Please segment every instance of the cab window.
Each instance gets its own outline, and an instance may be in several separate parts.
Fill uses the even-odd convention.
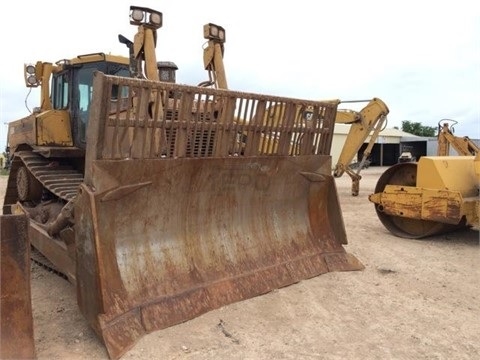
[[[69,102],[68,104],[69,84],[68,77],[68,73],[64,73],[58,75],[53,78],[52,83],[52,102],[53,108],[59,110],[68,108]]]

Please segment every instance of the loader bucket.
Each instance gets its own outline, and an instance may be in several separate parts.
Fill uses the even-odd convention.
[[[75,206],[75,228],[77,247],[77,275],[78,301],[81,310],[104,342],[111,358],[117,358],[130,348],[143,334],[180,323],[227,304],[252,297],[331,271],[361,270],[363,266],[355,257],[345,252],[346,234],[331,168],[331,156],[320,153],[330,146],[327,134],[332,130],[336,104],[312,102],[314,118],[323,118],[310,129],[292,124],[298,115],[297,104],[291,99],[275,98],[291,109],[283,113],[285,123],[292,115],[291,134],[304,131],[303,141],[312,141],[294,148],[280,136],[276,153],[262,153],[261,146],[242,145],[238,154],[231,154],[231,149],[238,145],[238,134],[255,133],[253,114],[247,124],[227,126],[218,115],[216,121],[207,124],[208,114],[202,113],[201,124],[191,124],[193,91],[215,97],[214,103],[237,103],[236,109],[230,116],[242,108],[241,101],[256,101],[253,95],[170,84],[129,80],[131,86],[163,86],[158,92],[178,96],[179,107],[189,111],[169,112],[175,123],[166,123],[162,117],[149,127],[138,119],[128,122],[122,121],[119,110],[114,116],[104,105],[92,110],[88,137],[98,139],[96,148],[87,151],[85,184],[81,186]],[[165,154],[155,158],[155,153],[146,151],[134,154],[135,144],[119,144],[120,139],[133,142],[137,139],[150,139],[151,143],[167,141]],[[126,81],[98,74],[94,89],[102,88],[108,93],[109,82],[127,85]],[[280,128],[274,128],[275,135],[266,131],[256,134],[260,142],[279,135]],[[130,124],[134,129],[130,136],[121,136],[127,129],[118,124]],[[164,140],[153,140],[157,132]]]
[[[0,217],[1,254],[0,269],[1,299],[0,303],[1,325],[0,333],[1,337],[0,348],[0,359],[36,359],[35,353],[30,281],[30,245],[28,239],[28,221],[25,215],[5,215]]]

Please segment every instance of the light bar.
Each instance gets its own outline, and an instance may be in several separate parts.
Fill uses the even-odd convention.
[[[25,64],[24,67],[24,72],[25,82],[27,87],[36,87],[40,85],[39,79],[37,78],[36,73],[36,66],[32,64]]]
[[[139,26],[141,25],[149,27],[155,29],[162,27],[163,17],[162,13],[148,8],[134,6],[130,6],[130,24]]]
[[[218,25],[210,23],[204,25],[204,38],[210,40],[215,40],[220,42],[223,43],[226,41],[225,29],[222,27]]]

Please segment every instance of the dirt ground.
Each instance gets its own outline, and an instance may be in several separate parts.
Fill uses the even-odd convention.
[[[469,230],[422,240],[410,240],[393,237],[380,223],[368,198],[384,168],[371,168],[364,170],[359,197],[350,196],[350,178],[346,175],[336,180],[349,242],[345,249],[358,257],[366,267],[363,271],[328,273],[255,298],[226,306],[179,325],[147,335],[136,346],[126,353],[122,359],[370,359],[480,359],[480,251],[478,231]],[[32,298],[36,352],[38,359],[108,359],[106,350],[86,323],[76,306],[75,289],[66,280],[38,266],[32,265]],[[3,192],[7,177],[0,178]]]

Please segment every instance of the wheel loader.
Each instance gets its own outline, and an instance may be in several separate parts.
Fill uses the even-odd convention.
[[[93,53],[55,63],[41,62],[25,66],[26,87],[41,87],[41,105],[29,116],[9,123],[8,142],[10,171],[3,209],[5,217],[24,214],[28,219],[28,238],[37,260],[65,275],[76,288],[78,305],[83,315],[105,345],[110,359],[119,358],[146,333],[186,321],[208,311],[331,271],[363,270],[361,262],[343,249],[347,238],[331,166],[330,150],[339,100],[315,101],[228,90],[223,68],[212,65],[223,53],[225,30],[211,22],[204,26],[204,35],[208,42],[204,55],[205,67],[214,78],[199,85],[175,84],[175,64],[156,61],[157,30],[162,26],[163,13],[148,8],[131,6],[130,23],[138,28],[133,42],[120,34],[119,39],[128,49],[129,57]],[[9,325],[14,330],[30,320],[25,317]]]
[[[454,136],[446,120],[442,120],[439,124],[437,156],[422,156],[418,162],[411,162],[399,163],[387,169],[380,177],[375,188],[375,193],[369,196],[369,200],[374,204],[377,215],[384,226],[394,235],[406,238],[422,238],[467,228],[480,229],[480,153],[476,144],[467,137],[461,138]],[[449,145],[456,149],[458,156],[449,156]]]

